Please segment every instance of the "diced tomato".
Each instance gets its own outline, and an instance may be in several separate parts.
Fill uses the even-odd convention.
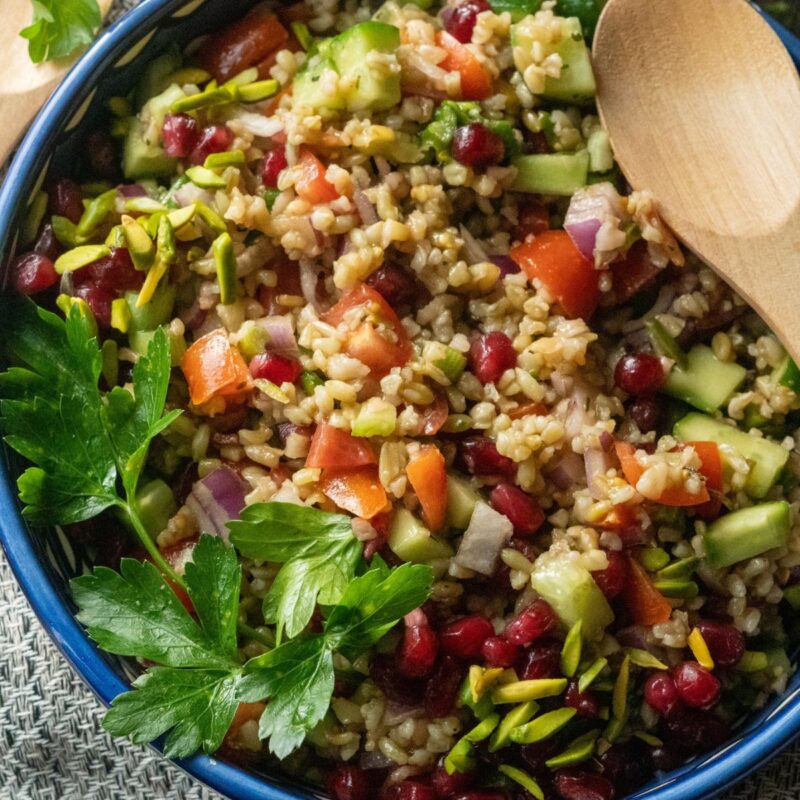
[[[192,404],[200,405],[220,396],[232,403],[241,400],[252,387],[252,381],[248,367],[238,349],[229,344],[227,333],[222,329],[217,329],[197,340],[188,348],[181,361],[181,368],[186,378]]]
[[[531,279],[538,278],[549,292],[555,297],[569,317],[588,319],[596,309],[600,298],[598,275],[592,263],[581,254],[565,231],[561,230],[544,231],[530,241],[524,242],[511,250],[509,255]]]
[[[380,482],[376,464],[350,469],[325,469],[320,482],[320,490],[341,509],[345,510],[356,516],[369,520],[387,509],[388,500],[385,490]]]
[[[666,506],[696,506],[704,503],[709,500],[709,494],[705,484],[697,494],[690,493],[682,486],[669,486],[657,497],[648,499]],[[635,457],[636,448],[626,442],[616,441],[615,446],[616,454],[620,461],[624,476],[627,482],[635,487],[645,470]]]
[[[255,9],[242,19],[226,27],[218,34],[212,36],[203,43],[199,56],[201,66],[213,75],[218,82],[225,82],[247,69],[257,65],[283,46],[289,38],[289,33],[274,14],[263,9]]]
[[[448,485],[444,457],[438,448],[429,446],[421,449],[409,462],[406,468],[406,472],[410,483],[420,502],[424,518],[431,531],[435,532],[441,529],[444,524],[447,506],[447,489]]]
[[[335,427],[327,422],[323,422],[318,425],[312,438],[306,462],[306,467],[328,469],[343,469],[377,464],[375,455],[369,443],[359,438],[353,437],[348,431]]]
[[[661,271],[652,261],[649,256],[647,244],[643,239],[633,245],[623,257],[613,262],[610,267],[614,297],[617,304],[625,303],[640,291],[648,286]]]
[[[705,484],[710,496],[709,500],[696,508],[697,515],[704,520],[713,521],[719,516],[722,504],[721,497],[723,485],[722,463],[719,448],[715,442],[693,441],[686,444],[694,448],[701,462],[700,473],[705,477]]]
[[[361,284],[346,293],[322,318],[331,325],[339,325],[348,313],[362,306],[367,320],[361,323],[347,339],[346,348],[347,353],[367,365],[375,376],[381,376],[387,373],[394,367],[404,365],[412,355],[412,347],[404,328],[397,315],[381,295],[369,286]],[[380,324],[390,329],[385,333],[374,326]]]
[[[437,434],[445,424],[449,415],[449,403],[447,397],[442,394],[437,394],[433,403],[425,406],[415,406],[419,416],[421,425],[420,434],[424,436],[433,436]]]
[[[629,547],[643,544],[649,539],[642,523],[639,507],[625,504],[619,504],[614,506],[595,524],[600,528],[613,531],[619,535],[624,545]]]
[[[670,619],[672,608],[668,600],[655,588],[646,572],[639,562],[632,556],[628,554],[628,576],[623,593],[623,598],[627,609],[631,617],[636,624],[648,626],[666,622]]]
[[[334,187],[325,177],[326,167],[313,153],[306,149],[302,149],[299,158],[300,171],[295,180],[295,190],[301,198],[315,205],[334,201],[340,196]]]
[[[437,65],[448,72],[458,71],[461,77],[461,97],[465,100],[483,100],[490,96],[492,91],[492,82],[490,77],[475,54],[465,45],[461,43],[446,31],[436,33],[436,42],[439,47],[445,50],[447,54],[444,60]]]
[[[535,200],[528,200],[519,206],[517,227],[514,229],[513,236],[516,240],[523,241],[530,235],[537,236],[550,229],[550,215],[547,206],[542,202]]]
[[[535,402],[525,404],[509,412],[508,415],[512,420],[520,419],[529,416],[543,416],[549,413],[548,408],[542,403]]]

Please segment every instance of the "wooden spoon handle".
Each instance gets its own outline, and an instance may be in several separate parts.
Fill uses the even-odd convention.
[[[73,60],[67,59],[35,65],[31,62],[27,50],[27,41],[19,36],[19,31],[30,24],[32,17],[32,5],[30,0],[3,0],[3,24],[0,30],[0,51],[4,54],[0,66],[0,117],[3,121],[0,131],[0,163],[5,161],[43,104],[72,65]],[[108,12],[112,0],[98,0],[103,16]]]

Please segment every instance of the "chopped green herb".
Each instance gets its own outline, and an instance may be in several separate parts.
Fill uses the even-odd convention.
[[[78,48],[91,43],[102,21],[100,10],[97,0],[36,0],[33,4],[34,14],[32,24],[20,32],[20,36],[28,40],[28,50],[31,60],[35,63],[53,59],[65,58],[73,54]]]

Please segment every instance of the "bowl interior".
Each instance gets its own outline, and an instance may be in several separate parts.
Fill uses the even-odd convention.
[[[83,142],[87,133],[108,116],[104,105],[110,97],[127,94],[141,73],[142,66],[172,46],[187,47],[195,38],[218,29],[253,5],[252,0],[146,0],[103,35],[64,82],[35,123],[18,154],[0,193],[0,263],[7,264],[16,244],[16,228],[25,216],[27,205],[50,174],[71,177],[80,173],[84,162]],[[71,617],[75,609],[68,593],[68,580],[86,571],[91,564],[87,553],[57,529],[31,531],[20,517],[14,479],[21,471],[19,462],[4,446],[0,466],[0,538],[11,564],[36,613],[69,660],[105,703],[124,690],[137,671],[130,662],[98,651]],[[715,752],[699,758],[657,780],[632,796],[630,800],[685,800],[710,796],[735,782],[787,744],[800,727],[800,674],[795,674],[786,692],[736,731],[735,737]],[[304,786],[272,776],[267,780],[212,758],[197,756],[178,763],[202,781],[236,800],[285,800],[318,796]],[[800,59],[800,40],[786,39],[789,48]]]

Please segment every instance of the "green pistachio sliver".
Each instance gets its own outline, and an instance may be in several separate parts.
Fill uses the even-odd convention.
[[[241,150],[235,150],[217,153],[213,153],[208,156],[204,163],[204,167],[210,170],[242,165],[246,163],[245,153]]]
[[[111,302],[111,327],[123,333],[128,333],[131,320],[131,312],[127,300],[123,298],[117,298]]]
[[[161,219],[165,217],[167,213],[158,211],[145,218],[141,218],[144,223],[144,227],[149,237],[154,240],[157,238]]]
[[[669,555],[666,551],[659,547],[643,549],[638,555],[640,563],[649,571],[655,572],[663,568],[669,563],[670,559]]]
[[[118,346],[114,339],[109,338],[104,341],[101,349],[102,365],[102,375],[108,387],[112,388],[117,385],[119,377],[119,369]]]
[[[649,669],[667,670],[668,666],[662,662],[646,650],[635,648],[626,648],[625,652],[632,663],[637,666],[642,668]]]
[[[580,676],[578,682],[578,691],[582,693],[588,689],[603,670],[607,666],[608,662],[606,658],[600,657],[593,662]]]
[[[308,371],[304,371],[300,377],[300,383],[303,390],[308,396],[313,395],[316,387],[324,385],[324,379],[314,372]]]
[[[514,729],[511,734],[512,741],[519,744],[529,744],[545,740],[559,731],[576,715],[576,708],[560,708],[542,715],[525,724]]]
[[[238,87],[253,83],[258,80],[259,72],[257,67],[252,67],[244,70],[233,77],[223,84],[223,88]]]
[[[489,751],[493,753],[506,746],[510,743],[510,734],[513,729],[528,722],[535,716],[539,709],[539,705],[534,701],[529,701],[517,706],[507,713],[493,733],[490,740]]]
[[[625,717],[627,710],[627,696],[630,680],[630,667],[631,659],[629,655],[626,655],[620,667],[619,673],[617,677],[612,695],[612,709],[615,717],[619,719]]]
[[[227,181],[212,171],[201,166],[194,166],[187,170],[186,174],[193,183],[200,188],[209,189],[222,189],[227,187]]]
[[[493,713],[485,718],[474,728],[466,734],[463,738],[472,743],[477,743],[489,738],[501,720],[497,713]]]
[[[450,414],[442,427],[442,431],[449,433],[459,433],[471,429],[473,425],[473,420],[468,414]]]
[[[173,264],[177,259],[177,248],[174,230],[167,215],[160,216],[157,235],[157,251],[159,259],[167,264]]]
[[[118,248],[127,246],[124,234],[124,229],[121,224],[112,227],[107,236],[104,243],[110,247],[114,247]]]
[[[759,651],[745,651],[735,668],[736,670],[747,673],[758,672],[766,669],[769,665],[769,659],[766,653]]]
[[[198,201],[196,205],[197,214],[201,219],[214,233],[221,234],[227,232],[227,226],[224,220],[212,209],[205,203]]]
[[[112,189],[99,195],[90,202],[86,208],[77,227],[77,232],[78,236],[87,236],[106,221],[114,209],[116,201],[117,195],[116,189]]]
[[[689,580],[673,579],[654,580],[654,587],[666,597],[681,599],[692,599],[698,596],[699,592],[699,586],[694,582]]]
[[[619,718],[613,716],[603,733],[603,737],[610,742],[615,742],[621,735],[627,723],[627,714],[625,717]]]
[[[475,761],[472,744],[464,738],[459,740],[445,757],[444,762],[445,770],[449,774],[469,772],[474,767]]]
[[[95,262],[110,255],[111,251],[109,247],[105,245],[85,245],[70,250],[60,256],[56,261],[54,266],[57,273],[61,275],[75,271]]]
[[[220,303],[227,306],[236,300],[236,260],[234,252],[232,239],[228,233],[222,233],[214,242],[212,247],[220,292]]]
[[[574,676],[580,662],[582,649],[582,621],[578,620],[569,630],[564,642],[561,653],[561,669],[563,674],[570,678]]]
[[[640,730],[633,733],[634,736],[654,748],[663,746],[663,741],[659,738],[645,731]]]
[[[131,198],[125,201],[124,208],[126,212],[130,212],[144,214],[153,214],[157,212],[165,212],[169,210],[161,202],[149,197],[143,196]]]
[[[46,192],[41,191],[36,194],[28,207],[27,213],[21,231],[21,245],[24,247],[31,244],[35,241],[45,216],[47,210],[49,197]]]
[[[122,222],[126,241],[134,266],[141,271],[146,271],[151,267],[155,259],[156,249],[152,239],[138,221],[128,216],[123,216]]]
[[[78,243],[77,227],[72,221],[65,217],[54,214],[51,218],[51,225],[56,238],[62,246],[69,248],[74,248]]]
[[[81,192],[88,197],[94,198],[106,192],[110,191],[115,188],[108,181],[91,181],[80,185]]]
[[[285,405],[290,402],[290,398],[274,383],[265,379],[255,379],[254,384],[260,391],[275,401]]]
[[[307,51],[313,46],[314,41],[313,37],[305,23],[297,21],[290,24],[290,26],[293,33],[298,42],[305,51]]]
[[[237,87],[237,94],[240,101],[244,103],[256,103],[267,99],[275,95],[279,89],[279,85],[276,80],[268,79]]]
[[[695,556],[691,556],[674,562],[659,570],[657,576],[658,579],[678,579],[691,577],[694,573],[696,568],[700,562],[700,558]]]
[[[517,681],[497,688],[492,692],[491,699],[494,704],[520,703],[561,694],[567,688],[567,678],[541,679]]]
[[[184,97],[173,103],[169,111],[174,114],[184,113],[204,108],[226,104],[231,102],[235,99],[233,93],[224,87],[220,88],[208,88],[201,93]]]
[[[500,765],[498,771],[505,776],[522,787],[537,800],[544,800],[545,795],[538,783],[527,773],[515,767],[508,765]]]
[[[193,85],[199,86],[208,82],[212,76],[205,70],[195,67],[188,67],[180,69],[169,77],[169,84],[175,83],[179,86]]]
[[[106,106],[113,115],[118,118],[127,120],[129,117],[133,116],[134,112],[130,102],[126,97],[119,96],[115,96],[108,99]]]
[[[168,212],[168,217],[174,231],[178,231],[193,220],[197,212],[198,205],[194,204]]]
[[[594,730],[586,733],[573,740],[564,751],[549,759],[545,763],[548,768],[553,769],[557,769],[577,764],[589,759],[594,754],[596,742],[600,735],[600,730]]]

